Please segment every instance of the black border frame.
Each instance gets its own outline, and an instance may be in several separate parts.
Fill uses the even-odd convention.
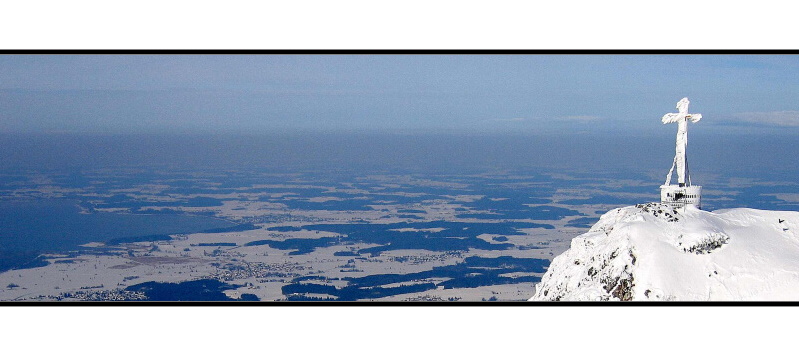
[[[0,49],[0,55],[479,55],[692,55],[799,55],[799,49],[668,49],[493,49],[298,49]],[[795,301],[636,301],[620,302],[598,301],[496,301],[492,302],[474,301],[322,301],[213,301],[75,301],[0,301],[0,307],[115,307],[126,306],[149,307],[195,307],[199,306],[264,307],[284,307],[288,306],[307,307],[507,307],[691,307],[799,307],[799,300]]]
[[[0,307],[118,307],[125,306],[148,307],[217,307],[221,306],[244,307],[284,307],[288,306],[301,307],[457,307],[578,307],[748,307],[799,307],[799,301],[625,301],[498,301],[494,302],[484,301],[338,301],[204,301],[200,302],[190,301],[15,301],[0,301]]]
[[[264,55],[268,54],[279,55],[475,55],[479,54],[492,55],[641,55],[645,54],[658,55],[789,55],[799,54],[799,49],[652,49],[0,49],[0,55],[18,54],[47,55],[71,54],[78,55],[127,55],[162,54],[231,55]]]

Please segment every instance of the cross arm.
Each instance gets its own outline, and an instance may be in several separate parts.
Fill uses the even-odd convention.
[[[662,120],[663,124],[673,123],[678,121],[684,117],[686,117],[682,114],[676,113],[668,113],[663,116]]]

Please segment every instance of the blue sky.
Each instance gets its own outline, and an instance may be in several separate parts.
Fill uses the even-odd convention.
[[[719,55],[273,55],[46,55],[40,56],[0,55],[0,132],[161,133],[243,133],[309,131],[360,131],[498,133],[661,132],[660,116],[673,110],[677,101],[686,95],[692,101],[691,111],[704,114],[704,119],[695,129],[737,132],[757,130],[794,133],[799,129],[799,56]]]

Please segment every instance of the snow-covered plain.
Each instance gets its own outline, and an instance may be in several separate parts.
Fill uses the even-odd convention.
[[[705,211],[690,206],[678,209],[660,203],[650,203],[616,209],[607,212],[588,232],[573,239],[570,249],[555,258],[536,289],[531,301],[560,300],[593,301],[617,300],[650,301],[772,301],[799,300],[799,212],[758,210],[745,208]]]

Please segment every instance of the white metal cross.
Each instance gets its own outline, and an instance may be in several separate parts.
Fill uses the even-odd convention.
[[[686,149],[687,145],[687,121],[697,122],[702,118],[701,114],[688,114],[688,107],[690,102],[687,97],[680,100],[676,106],[678,113],[668,113],[663,116],[662,120],[663,124],[674,123],[678,123],[678,130],[676,140],[676,152],[673,165],[667,177],[665,185],[669,185],[675,167],[677,168],[678,182],[680,186],[690,185],[690,178],[687,165]]]

